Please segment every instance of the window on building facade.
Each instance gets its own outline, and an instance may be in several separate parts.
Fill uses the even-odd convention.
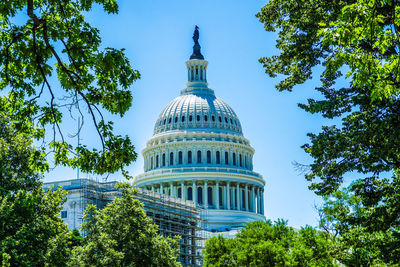
[[[198,190],[197,195],[198,193],[197,198],[199,204],[203,204],[203,189],[202,187],[198,187],[197,190],[197,192]]]
[[[222,119],[220,115],[219,118],[219,122],[222,122]]]
[[[177,123],[178,119],[178,117],[175,117],[175,123]]]
[[[162,166],[165,166],[166,162],[166,157],[164,152],[162,155]]]
[[[169,118],[168,122],[170,125],[171,121],[172,118]]]
[[[151,169],[153,169],[153,157],[151,157]]]
[[[174,161],[174,156],[172,151],[170,154],[170,160],[169,165],[173,165]]]
[[[212,115],[212,121],[215,121],[215,117],[216,116]]]
[[[225,164],[228,165],[229,163],[229,157],[228,152],[225,152]]]
[[[179,151],[178,156],[178,164],[182,164],[182,151]]]
[[[192,121],[192,115],[189,116],[189,121]]]
[[[225,116],[225,122],[228,123],[228,120]]]
[[[61,211],[61,218],[67,218],[67,211]]]
[[[160,167],[159,166],[159,155],[157,155],[156,158],[156,168]]]
[[[188,195],[187,193],[188,200],[193,200],[193,192],[192,187],[188,187],[187,191]]]
[[[192,162],[192,152],[190,151],[188,151],[188,163],[191,164]]]
[[[242,166],[242,156],[243,155],[239,154],[239,162],[241,168]]]
[[[178,188],[178,193],[177,191],[178,195],[178,198],[182,198],[182,193],[181,195],[182,191],[181,188]]]
[[[201,163],[201,151],[197,151],[197,163]]]
[[[200,115],[197,115],[197,121],[200,121]]]
[[[216,164],[220,164],[220,152],[218,151],[216,151]]]
[[[207,151],[207,163],[211,163],[211,151]]]
[[[206,114],[204,117],[205,121],[208,121],[208,116]]]
[[[236,155],[237,154],[233,153],[233,159],[232,157],[233,163],[233,165],[236,166]]]
[[[222,187],[219,187],[219,204],[222,209],[223,203],[223,194]]]
[[[182,116],[182,117],[181,121],[184,122],[185,120],[185,116]]]

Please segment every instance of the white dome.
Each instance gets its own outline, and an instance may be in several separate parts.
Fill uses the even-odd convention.
[[[242,131],[239,119],[231,107],[222,100],[216,97],[211,89],[200,92],[188,92],[182,91],[182,95],[176,98],[165,107],[157,119],[154,129],[154,135],[172,130],[178,130],[199,129],[210,132],[227,133],[239,135],[242,135]]]

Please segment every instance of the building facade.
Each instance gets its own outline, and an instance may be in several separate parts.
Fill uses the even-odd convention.
[[[201,209],[193,202],[166,195],[144,190],[140,190],[133,196],[143,203],[147,216],[151,218],[158,227],[158,233],[163,236],[168,237],[180,236],[180,252],[178,260],[184,266],[202,266],[202,256],[201,252],[208,235],[206,231],[206,221],[201,218],[201,213],[206,211]],[[95,205],[99,209],[103,208],[116,197],[121,195],[120,191],[115,188],[116,182],[101,182],[91,179],[81,178],[62,181],[44,183],[45,190],[62,188],[67,191],[67,198],[62,207],[61,216],[62,220],[67,224],[70,230],[76,229],[80,229],[83,222],[83,215],[85,210],[89,204]]]
[[[261,175],[253,171],[253,161],[254,149],[250,146],[250,142],[244,137],[239,119],[231,107],[221,99],[216,97],[214,91],[208,87],[207,78],[207,63],[200,51],[198,27],[196,27],[193,39],[195,43],[191,57],[186,63],[188,74],[187,87],[181,91],[180,95],[168,104],[160,114],[155,124],[153,136],[148,142],[142,153],[144,158],[144,173],[136,177],[134,183],[137,187],[183,199],[193,201],[207,211],[203,217],[207,222],[207,229],[214,232],[227,231],[242,227],[244,223],[259,220],[265,220],[263,198],[265,181]]]

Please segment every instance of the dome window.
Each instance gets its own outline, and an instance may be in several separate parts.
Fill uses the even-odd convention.
[[[153,157],[151,157],[151,169],[153,169]]]
[[[166,164],[166,157],[164,152],[162,155],[162,166],[164,167]]]
[[[212,115],[212,121],[215,121],[215,117],[216,116]]]
[[[189,187],[187,190],[188,201],[189,200],[193,200],[193,196],[192,187]]]
[[[200,115],[197,115],[197,121],[200,121]]]
[[[231,118],[230,121],[232,125],[233,123],[232,119]]]
[[[166,124],[166,120],[165,118],[163,124],[165,125]]]
[[[206,114],[204,118],[206,122],[207,120],[208,122],[208,116]]]
[[[228,120],[225,116],[225,122],[228,123]]]
[[[156,155],[156,168],[160,167],[159,166],[159,155]]]
[[[211,162],[211,151],[207,151],[207,163],[210,164]]]
[[[216,151],[216,163],[219,164],[220,164],[220,152],[218,151]]]
[[[189,121],[192,121],[192,115],[189,116]]]
[[[170,158],[169,165],[172,166],[174,162],[174,156],[172,151],[170,154]]]
[[[182,151],[179,151],[178,156],[178,164],[182,164]]]
[[[175,117],[175,123],[177,123],[178,119],[178,117]]]
[[[219,122],[222,122],[222,119],[220,115],[219,118]]]
[[[242,163],[242,154],[239,154],[239,162],[241,168],[243,164]]]
[[[171,118],[169,118],[168,123],[169,125],[171,122]]]
[[[237,154],[233,153],[233,165],[236,166],[236,155]]]
[[[182,117],[181,121],[184,122],[185,120],[185,116],[182,116]]]
[[[229,157],[228,152],[225,152],[225,164],[228,165],[229,163]]]
[[[181,192],[182,192],[181,188],[178,188],[178,193],[177,191],[178,197],[178,198],[182,198],[182,196]]]
[[[213,192],[211,191],[213,191],[211,187],[209,187],[207,188],[208,192],[208,205],[213,205],[213,200],[212,195],[213,197]]]
[[[197,151],[197,163],[201,163],[201,151],[199,151],[201,150]]]
[[[190,151],[188,151],[188,163],[191,164],[192,162],[192,152]]]

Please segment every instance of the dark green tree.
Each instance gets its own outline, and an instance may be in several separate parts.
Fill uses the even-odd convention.
[[[44,152],[33,148],[33,136],[42,134],[42,130],[29,129],[25,125],[25,131],[17,131],[15,122],[10,119],[12,112],[7,98],[0,97],[0,252],[2,264],[13,266],[42,266],[46,265],[65,266],[71,250],[70,233],[65,225],[59,217],[61,205],[64,201],[65,192],[60,190],[54,191],[50,190],[46,192],[41,188],[41,171],[45,171],[48,167],[45,160]]]
[[[15,126],[23,128],[27,122],[34,122],[36,126],[48,131],[46,136],[51,140],[43,139],[44,135],[36,136],[44,140],[54,155],[56,165],[80,167],[82,171],[103,174],[118,171],[137,158],[133,146],[128,136],[122,137],[113,133],[112,122],[106,121],[104,117],[105,113],[124,115],[131,105],[132,99],[130,87],[135,80],[139,78],[139,73],[132,69],[123,49],[101,48],[101,38],[98,30],[85,21],[84,12],[89,12],[93,4],[100,4],[107,13],[118,13],[118,6],[115,0],[78,0],[54,1],[15,0],[15,1],[0,1],[0,89],[8,92],[13,112],[13,119],[20,122]],[[89,149],[86,145],[74,146],[69,142],[65,127],[78,117],[82,118],[80,128],[84,127],[83,121],[90,121],[85,125],[88,132],[92,129],[98,133],[99,145]],[[53,74],[57,79],[49,79]]]
[[[240,231],[235,238],[229,239],[221,236],[213,237],[206,241],[204,262],[205,260],[205,266],[336,266],[333,251],[334,242],[330,235],[308,226],[296,232],[293,228],[287,226],[286,222],[282,220],[278,220],[274,225],[271,221],[248,223],[245,228]]]
[[[366,211],[375,211],[362,213],[362,219],[352,218],[356,213],[340,214],[329,214],[328,219],[334,218],[337,228],[341,224],[347,228],[346,232],[357,231],[374,236],[389,231],[396,240],[393,244],[399,241],[399,211],[394,205],[398,196],[396,187],[398,183],[397,174],[400,167],[400,113],[399,84],[400,79],[399,58],[400,45],[399,32],[399,2],[394,0],[386,1],[349,0],[329,1],[310,0],[298,1],[271,0],[257,15],[267,31],[277,31],[279,36],[275,46],[281,51],[279,55],[259,59],[268,75],[275,78],[280,73],[283,78],[276,87],[281,91],[286,90],[291,91],[296,85],[304,83],[312,78],[315,74],[320,75],[320,84],[315,88],[322,96],[318,99],[309,99],[307,104],[298,104],[301,108],[310,113],[318,113],[327,118],[340,118],[342,124],[323,126],[321,133],[309,133],[310,143],[303,145],[304,150],[313,158],[313,163],[307,167],[306,179],[311,182],[310,189],[320,195],[328,197],[332,194],[341,194],[342,184],[347,174],[354,173],[358,176],[352,186],[345,193],[355,197]],[[373,246],[365,246],[365,253],[386,264],[400,261],[399,253],[395,256],[379,250],[382,255],[377,255],[374,247],[383,245],[378,242]],[[350,246],[346,251],[355,251],[356,247]],[[339,80],[342,86],[336,86]],[[347,208],[353,208],[348,202]]]
[[[111,202],[102,210],[97,210],[95,206],[90,205],[86,211],[84,217],[86,221],[83,225],[82,230],[87,234],[83,241],[83,244],[74,248],[69,266],[180,266],[180,264],[176,261],[179,253],[179,238],[172,239],[163,237],[157,233],[157,226],[147,217],[141,202],[134,197],[135,191],[130,188],[129,184],[121,184],[117,187],[122,190],[122,195]]]

